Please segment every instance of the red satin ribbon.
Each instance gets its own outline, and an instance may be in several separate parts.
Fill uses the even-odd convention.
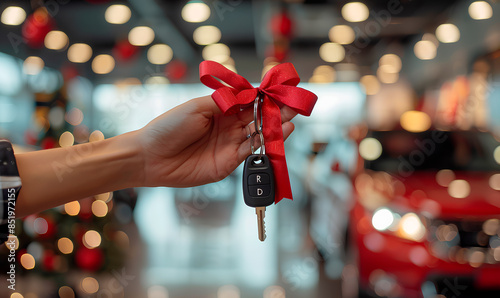
[[[236,113],[254,103],[254,101],[258,94],[262,94],[264,99],[262,108],[263,128],[263,133],[265,141],[266,151],[272,165],[275,177],[275,204],[283,198],[293,199],[291,189],[285,155],[280,108],[285,104],[298,113],[306,116],[310,115],[317,99],[315,94],[300,87],[296,87],[300,79],[292,63],[283,63],[272,68],[265,76],[259,87],[254,88],[246,79],[214,61],[203,61],[200,65],[200,81],[207,86],[216,90],[211,96],[225,115]]]

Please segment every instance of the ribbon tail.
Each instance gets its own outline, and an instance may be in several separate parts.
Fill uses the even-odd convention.
[[[264,100],[262,109],[263,119],[263,130],[266,155],[268,155],[273,169],[275,180],[275,204],[285,198],[293,200],[289,176],[285,155],[285,151],[283,141],[283,137],[280,108],[274,102],[274,101],[266,96]]]

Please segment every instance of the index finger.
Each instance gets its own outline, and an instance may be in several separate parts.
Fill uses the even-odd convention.
[[[283,106],[281,109],[281,115],[282,123],[288,122],[292,120],[297,114],[294,110],[287,106]]]

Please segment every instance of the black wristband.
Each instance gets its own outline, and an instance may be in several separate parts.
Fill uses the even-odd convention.
[[[15,207],[17,198],[21,187],[21,182],[13,149],[11,143],[6,140],[0,140],[0,187],[1,191],[0,196],[0,243],[5,242],[10,234],[14,234]]]

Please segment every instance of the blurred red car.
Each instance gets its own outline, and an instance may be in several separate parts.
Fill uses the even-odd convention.
[[[344,283],[359,286],[360,293],[386,297],[481,297],[491,292],[499,298],[500,282],[500,143],[491,133],[476,131],[445,131],[433,130],[417,133],[401,131],[372,131],[359,143],[359,152],[365,161],[365,169],[354,178],[354,202],[351,210],[348,234],[351,245],[350,250],[352,263],[345,268]],[[346,296],[353,292],[347,289]]]

